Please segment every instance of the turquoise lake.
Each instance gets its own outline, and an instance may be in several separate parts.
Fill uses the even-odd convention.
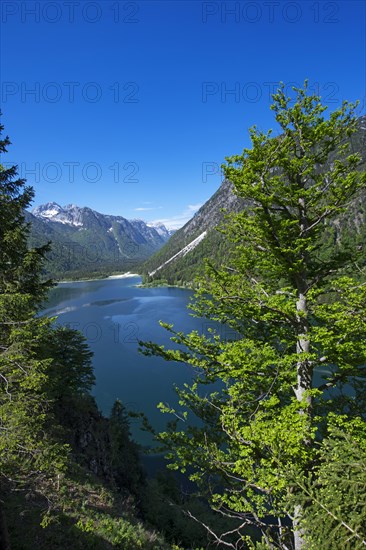
[[[205,321],[191,316],[187,307],[193,292],[183,289],[166,287],[154,288],[142,288],[137,286],[142,282],[139,276],[121,279],[114,279],[61,283],[51,291],[49,301],[43,315],[57,316],[57,323],[81,330],[94,354],[93,362],[96,382],[93,392],[99,407],[105,415],[109,415],[113,403],[118,397],[128,409],[137,412],[144,412],[155,429],[162,430],[171,417],[163,414],[157,409],[157,404],[162,401],[171,405],[177,405],[177,396],[174,390],[174,385],[182,386],[186,382],[190,382],[194,373],[191,366],[165,361],[156,357],[146,357],[138,352],[138,340],[150,341],[171,346],[169,335],[159,324],[159,319],[174,324],[176,329],[186,332],[195,330],[207,332],[208,326]],[[135,440],[144,446],[152,443],[151,435],[140,430],[138,421],[131,420],[131,431]]]

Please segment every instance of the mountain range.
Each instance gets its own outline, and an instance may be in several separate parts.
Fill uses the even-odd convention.
[[[29,240],[31,246],[39,246],[52,240],[52,250],[48,255],[47,274],[57,278],[106,274],[134,269],[155,252],[170,238],[172,232],[160,223],[155,224],[147,223],[139,219],[128,220],[120,216],[105,215],[86,207],[81,207],[71,204],[62,207],[54,201],[40,206],[26,213],[26,220],[31,223],[31,228]]]

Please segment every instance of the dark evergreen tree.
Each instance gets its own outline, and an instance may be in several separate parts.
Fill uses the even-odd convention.
[[[6,167],[0,165],[0,283],[0,294],[18,293],[28,298],[27,302],[28,308],[38,306],[45,297],[51,285],[51,281],[42,281],[42,270],[45,254],[49,249],[49,244],[38,248],[28,249],[27,242],[29,231],[29,225],[25,223],[24,216],[25,209],[30,206],[34,195],[33,189],[25,184],[25,180],[17,177],[17,166]],[[0,139],[0,154],[6,153],[10,142],[8,135],[4,139]],[[24,315],[28,312],[23,304]],[[0,136],[4,126],[0,125]]]
[[[364,421],[348,422],[343,418],[335,418],[329,428],[329,434],[319,447],[319,461],[315,468],[302,477],[294,474],[293,483],[299,490],[293,496],[294,501],[300,503],[303,509],[303,524],[305,528],[307,550],[340,550],[360,550],[366,547],[366,426]]]
[[[131,438],[130,427],[130,420],[126,409],[120,400],[116,400],[112,408],[109,423],[109,429],[111,444],[111,460],[112,474],[117,487],[121,489],[127,489],[132,493],[136,495],[140,495],[145,478],[139,459],[138,446]]]
[[[48,370],[50,377],[50,382],[49,393],[50,397],[61,405],[68,398],[77,398],[83,395],[88,395],[95,382],[95,378],[93,370],[92,361],[93,354],[90,350],[83,334],[66,326],[57,326],[50,331],[39,341],[38,356],[41,358],[47,358],[52,357],[52,362]]]
[[[64,445],[52,437],[46,429],[46,424],[50,423],[48,387],[49,378],[48,369],[51,360],[38,358],[36,351],[38,343],[50,329],[51,320],[35,316],[37,309],[45,298],[51,283],[42,281],[42,265],[48,246],[28,250],[27,241],[29,228],[24,221],[24,209],[28,207],[33,197],[33,190],[25,185],[25,180],[15,178],[18,170],[15,166],[8,168],[0,165],[0,479],[1,483],[0,498],[11,488],[30,487],[45,495],[52,493],[52,488],[65,468],[67,460],[67,453]],[[0,152],[5,153],[10,142],[8,137],[0,140]]]

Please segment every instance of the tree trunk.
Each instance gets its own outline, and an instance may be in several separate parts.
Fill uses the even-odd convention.
[[[297,354],[300,356],[304,353],[308,353],[310,349],[310,343],[308,337],[307,301],[304,293],[302,291],[299,296],[296,306],[299,313],[297,319],[299,326],[299,332],[296,347]],[[298,401],[303,401],[305,391],[311,389],[312,375],[312,370],[307,358],[302,360],[299,358],[297,365],[297,386],[295,390],[295,394]],[[307,396],[306,400],[310,409],[312,403],[311,400],[311,396]]]
[[[299,523],[301,518],[302,508],[300,505],[296,505],[294,509],[293,527],[294,537],[294,548],[295,550],[299,550],[303,548],[305,544],[304,535],[304,530],[300,527]]]
[[[297,364],[297,386],[295,390],[295,394],[298,401],[304,401],[304,396],[308,407],[300,410],[300,414],[311,416],[312,396],[305,396],[305,392],[311,389],[312,385],[312,367],[307,358],[301,360],[301,354],[310,352],[310,343],[308,335],[309,326],[308,325],[308,311],[305,291],[306,285],[304,284],[299,294],[296,306],[298,313],[299,330],[296,348],[297,353],[299,356],[299,360]],[[305,544],[304,535],[304,529],[300,527],[300,523],[302,512],[302,506],[296,505],[294,509],[293,527],[294,539],[294,546],[295,550],[299,550],[303,548]],[[311,445],[310,439],[304,438],[304,446]]]

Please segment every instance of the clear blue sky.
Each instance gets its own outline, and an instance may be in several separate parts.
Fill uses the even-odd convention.
[[[3,161],[16,163],[36,192],[35,205],[51,201],[89,206],[101,212],[148,220],[162,220],[177,228],[220,186],[221,177],[218,168],[226,156],[238,153],[248,144],[248,127],[255,124],[264,129],[273,127],[270,93],[279,81],[301,85],[307,77],[332,111],[344,99],[361,101],[365,112],[365,1],[246,1],[242,2],[160,1],[36,1],[20,2],[3,0],[2,5],[2,52],[1,63],[3,124],[13,144]]]

